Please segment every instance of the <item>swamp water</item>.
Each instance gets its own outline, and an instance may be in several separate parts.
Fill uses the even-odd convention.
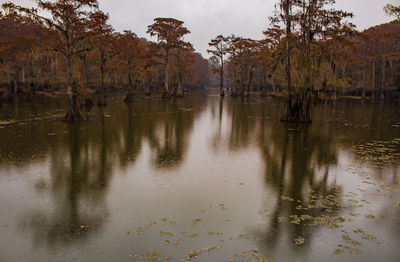
[[[102,110],[95,107],[90,111],[80,111],[87,120],[78,126],[69,126],[59,121],[64,113],[64,101],[52,100],[3,105],[0,109],[0,262],[28,261],[314,261],[400,261],[400,103],[377,103],[357,101],[342,101],[334,105],[320,105],[315,108],[313,125],[296,126],[279,122],[285,106],[280,101],[259,98],[241,99],[224,98],[203,93],[176,100],[145,99],[125,106],[120,95],[110,98],[108,107]]]

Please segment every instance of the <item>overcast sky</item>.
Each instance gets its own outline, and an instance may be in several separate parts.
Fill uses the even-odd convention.
[[[190,35],[186,37],[203,56],[208,57],[206,50],[210,39],[220,34],[227,35],[233,34],[240,36],[256,39],[262,39],[262,31],[266,29],[268,25],[268,17],[272,15],[277,0],[99,0],[100,8],[105,12],[110,14],[110,22],[117,31],[131,30],[141,37],[150,38],[146,33],[148,25],[152,24],[154,18],[159,17],[172,17],[184,21],[187,28],[191,31]],[[394,20],[384,14],[383,7],[388,3],[400,5],[400,0],[337,0],[336,8],[352,12],[356,15],[352,21],[356,24],[359,30],[365,29],[371,26],[387,22]],[[34,6],[33,0],[13,0],[14,3],[26,6]],[[0,4],[7,1],[0,0]]]

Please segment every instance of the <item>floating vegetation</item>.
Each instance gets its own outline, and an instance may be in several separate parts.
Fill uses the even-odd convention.
[[[301,197],[284,190],[285,195],[279,197],[278,203],[282,209],[277,214],[267,209],[255,209],[262,219],[273,216],[272,226],[276,226],[275,222],[286,223],[282,228],[299,229],[288,244],[293,248],[298,249],[312,241],[312,233],[313,229],[304,227],[324,227],[339,240],[338,245],[327,252],[332,252],[333,256],[343,255],[347,256],[361,254],[361,247],[365,244],[372,245],[366,241],[380,244],[375,236],[366,232],[367,228],[358,228],[356,221],[377,218],[372,214],[367,214],[373,210],[371,196],[393,197],[392,191],[400,188],[395,185],[391,185],[384,181],[381,173],[376,171],[376,166],[365,164],[366,158],[359,162],[351,162],[345,166],[346,174],[354,174],[358,180],[358,184],[351,185],[349,191],[338,185],[331,185],[323,189],[316,187],[307,189]],[[255,235],[245,232],[234,237],[223,230],[219,231],[203,230],[198,224],[203,222],[205,227],[209,221],[206,215],[206,209],[199,209],[200,213],[195,211],[193,219],[189,218],[188,228],[180,228],[180,238],[176,237],[174,233],[166,231],[159,231],[161,236],[169,239],[162,239],[162,245],[177,249],[181,245],[209,239],[228,244],[232,241],[236,241],[252,243],[265,240],[265,235],[255,230]],[[271,261],[262,257],[258,249],[252,249],[235,255],[231,261]],[[218,246],[202,249],[192,245],[191,249],[184,261],[191,261],[197,258],[203,253],[218,250]],[[144,229],[148,229],[158,223],[152,221],[145,225],[138,227],[135,233],[140,235]],[[224,203],[211,205],[206,205],[213,209],[227,210]],[[168,226],[177,224],[166,217],[160,220]],[[216,222],[231,222],[230,218],[217,217]],[[395,207],[400,207],[400,203],[392,200],[388,202]],[[353,229],[342,230],[352,225]],[[158,260],[157,252],[152,253]],[[383,194],[375,194],[376,189]],[[220,216],[227,213],[217,212]],[[237,222],[234,216],[231,221]],[[367,161],[377,161],[371,158]],[[238,182],[241,186],[246,183]],[[367,196],[366,200],[361,198]],[[190,219],[192,227],[190,230]],[[227,235],[226,240],[222,239]],[[197,238],[190,241],[190,238]],[[185,243],[187,239],[189,243]]]
[[[353,149],[357,154],[361,156],[362,162],[366,162],[375,164],[380,165],[384,163],[398,163],[400,157],[400,153],[396,149],[400,144],[400,139],[396,138],[391,140],[385,141],[373,141],[369,143],[354,145]]]
[[[294,199],[289,197],[283,196],[281,196],[281,199],[287,201],[294,202]]]
[[[176,225],[176,222],[173,221],[167,218],[162,218],[161,221],[164,222],[168,223],[170,225]]]
[[[342,249],[338,248],[338,249],[335,250],[333,254],[333,256],[338,256],[336,255],[343,254],[345,251]]]
[[[377,239],[376,237],[372,235],[367,233],[363,233],[361,238],[365,240],[372,241],[376,241]]]
[[[211,252],[216,250],[220,248],[220,246],[213,246],[199,250],[191,250],[188,255],[188,257],[184,260],[187,262],[192,261],[192,259],[197,258],[200,254],[208,252]]]
[[[351,239],[349,235],[342,235],[342,240],[347,244],[353,246],[360,246],[362,245],[361,242],[356,241],[352,239]]]
[[[342,223],[346,221],[351,221],[351,219],[338,216],[329,216],[321,215],[323,216],[314,217],[310,215],[305,214],[300,216],[296,215],[292,215],[290,216],[290,220],[286,217],[279,217],[278,220],[279,223],[287,222],[288,221],[293,224],[306,224],[310,226],[325,226],[331,229],[341,228],[341,223]]]
[[[177,235],[175,234],[170,232],[164,231],[160,230],[162,231],[159,231],[159,235],[162,237],[165,236],[174,237]]]
[[[161,243],[164,245],[167,245],[171,243],[171,241],[169,240],[165,240]]]
[[[176,240],[174,244],[177,246],[181,245],[183,243],[183,239],[179,238],[181,239],[178,239],[177,242]]]
[[[202,220],[201,218],[195,218],[197,219],[192,219],[192,226],[194,226],[203,221]]]
[[[150,250],[146,253],[145,254],[141,254],[133,253],[128,255],[131,257],[135,257],[137,261],[150,261],[154,262],[159,261],[159,262],[164,261],[170,261],[171,258],[162,256],[162,255],[159,251],[155,250]]]
[[[131,233],[137,235],[142,235],[144,227],[145,226],[138,226],[137,228],[136,226],[136,231],[133,232],[129,231],[128,230],[128,234]]]
[[[251,249],[253,250],[243,251],[243,252],[239,254],[236,254],[233,256],[238,257],[244,257],[242,258],[251,257],[246,261],[261,262],[273,262],[272,260],[268,259],[266,259],[263,257],[258,249]],[[229,261],[233,262],[236,260],[232,259]],[[239,260],[242,261],[244,260]]]
[[[149,229],[158,223],[155,223],[157,222],[151,221],[146,225],[145,224],[144,228]]]
[[[227,209],[223,203],[221,204],[219,204],[220,209],[224,211],[228,210]]]
[[[200,233],[198,232],[196,232],[191,234],[188,236],[192,238],[196,237],[200,237]]]
[[[365,232],[361,229],[358,228],[358,229],[353,230],[354,233],[359,234],[364,234]]]
[[[287,222],[288,218],[287,220],[287,217],[278,217],[278,222],[280,223]]]
[[[349,254],[356,255],[363,253],[361,251],[361,250],[354,248],[350,246],[342,245],[338,245],[338,249],[341,250],[342,250],[344,251],[340,253],[344,253],[345,249]]]
[[[208,231],[208,234],[212,236],[219,235],[223,235],[223,233],[222,232],[218,232]]]
[[[295,239],[294,240],[295,245],[299,246],[304,244],[305,242],[305,238],[300,236]]]
[[[261,239],[259,237],[248,234],[240,234],[239,236],[238,234],[238,239],[248,239],[256,241],[261,241]]]
[[[189,253],[189,255],[187,259],[186,260],[186,261],[190,261],[194,258],[197,258],[201,252],[200,250],[191,250]]]

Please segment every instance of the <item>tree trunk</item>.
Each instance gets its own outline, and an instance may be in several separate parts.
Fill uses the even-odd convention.
[[[145,92],[145,96],[151,96],[151,89],[150,85],[149,76],[148,72],[146,70],[146,83]]]
[[[128,72],[128,81],[129,89],[132,89],[132,81],[131,72]]]
[[[166,49],[166,56],[165,63],[166,61],[165,68],[165,77],[164,90],[162,96],[164,98],[170,97],[169,88],[169,49]]]
[[[224,61],[222,55],[220,58],[221,62],[220,75],[220,96],[223,97],[225,96],[224,89]]]
[[[69,99],[68,100],[68,110],[65,117],[64,116],[64,121],[69,122],[80,122],[82,119],[77,106],[77,87],[76,83],[72,84],[72,71],[71,64],[72,56],[68,54],[67,59],[67,77],[68,91],[68,95]]]
[[[183,82],[182,74],[180,73],[179,72],[178,80],[178,84],[177,97],[184,97]]]
[[[300,122],[300,115],[302,115],[302,109],[297,96],[293,97],[291,86],[291,47],[290,43],[291,27],[291,16],[290,12],[291,10],[291,6],[290,0],[286,0],[285,12],[286,26],[286,83],[288,94],[286,113],[281,120],[287,122]]]
[[[1,100],[5,101],[6,102],[11,102],[13,98],[12,94],[13,92],[14,86],[13,88],[14,82],[15,81],[9,81],[9,85],[8,83],[7,88],[3,94],[1,98]]]
[[[98,101],[97,106],[101,107],[105,107],[107,104],[105,92],[104,81],[105,68],[104,63],[103,61],[100,66],[101,80],[101,93]]]
[[[245,97],[249,97],[250,95],[250,88],[252,83],[253,77],[253,73],[252,69],[249,73],[249,78],[245,91],[243,95]]]
[[[17,74],[14,79],[14,86],[13,84],[14,90],[13,91],[14,95],[17,95],[18,93],[18,87]]]
[[[373,60],[372,76],[372,90],[374,98],[376,98],[375,82],[375,60]]]
[[[86,54],[83,54],[82,59],[83,59],[84,69],[84,75],[85,87],[88,88],[89,88],[89,79],[88,72],[87,68],[88,68],[87,62],[87,58]]]
[[[385,96],[384,97],[385,81],[385,61],[383,57],[382,56],[381,72],[382,76],[381,77],[381,82],[380,95],[380,99],[383,100],[384,100]]]
[[[362,95],[362,99],[365,99],[366,97],[366,82],[367,78],[366,65],[364,65],[363,70],[363,80]]]

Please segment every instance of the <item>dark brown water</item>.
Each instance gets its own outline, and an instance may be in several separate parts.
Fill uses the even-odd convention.
[[[303,126],[288,125],[279,121],[284,108],[281,102],[253,97],[247,100],[226,98],[200,93],[183,99],[163,101],[155,98],[124,105],[120,96],[113,97],[105,110],[94,108],[89,112],[81,111],[87,120],[79,126],[69,126],[57,120],[64,114],[64,101],[42,100],[32,103],[21,102],[0,107],[0,261],[165,261],[231,261],[400,261],[400,103],[345,101],[315,108],[313,125]]]

